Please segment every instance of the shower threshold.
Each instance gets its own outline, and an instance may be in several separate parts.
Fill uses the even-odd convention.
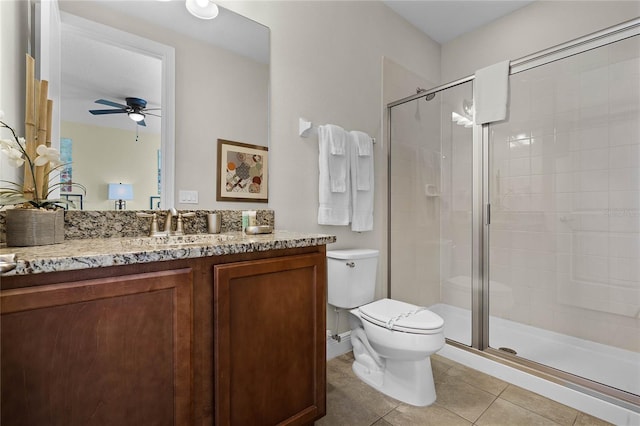
[[[508,348],[516,352],[519,357],[622,390],[640,396],[640,354],[630,351],[550,331],[495,317],[490,317],[490,338],[491,348]],[[432,305],[429,309],[441,316],[445,322],[445,338],[465,344],[471,343],[471,314],[468,310],[445,304]]]

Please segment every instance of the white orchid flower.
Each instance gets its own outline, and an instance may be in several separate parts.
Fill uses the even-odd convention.
[[[59,157],[59,152],[54,148],[47,147],[47,146],[42,144],[37,147],[36,152],[38,155],[34,161],[34,166],[42,166],[48,163],[50,163],[52,167],[62,164]]]
[[[6,153],[9,164],[14,167],[19,167],[23,165],[25,161],[24,159],[21,151],[17,149],[10,147],[6,149],[1,150]]]
[[[4,139],[0,139],[0,150],[4,151],[3,152],[9,149],[13,148],[13,142],[10,140]]]

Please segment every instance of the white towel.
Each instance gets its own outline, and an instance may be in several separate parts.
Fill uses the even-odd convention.
[[[337,192],[342,193],[347,190],[348,162],[347,153],[347,145],[348,135],[346,131],[338,126],[329,124],[327,125],[319,126],[318,131],[319,139],[325,141],[329,151],[328,161],[330,185],[331,192]]]
[[[359,156],[370,156],[372,153],[373,140],[370,136],[363,132],[355,131],[350,132],[357,135],[358,137],[356,140],[357,143],[358,153]]]
[[[508,96],[509,60],[507,60],[478,70],[475,74],[475,120],[476,124],[482,124],[506,119]]]
[[[370,190],[370,176],[372,173],[371,169],[373,164],[369,157],[371,156],[373,143],[371,137],[364,132],[356,131],[351,131],[350,135],[356,146],[356,149],[354,155],[355,161],[352,160],[352,165],[355,165],[356,171],[355,175],[356,183],[356,189],[366,191]]]
[[[369,147],[371,155],[359,155],[359,141],[366,138],[372,143],[371,137],[362,132],[353,131],[350,138],[351,186],[352,207],[351,228],[354,232],[369,231],[373,229],[374,186],[374,159],[372,147]],[[358,182],[366,178],[363,176],[359,176],[360,173],[367,174],[368,186],[368,190],[360,190],[358,187]]]
[[[319,126],[318,131],[319,139],[318,143],[319,149],[319,195],[318,224],[323,225],[348,225],[351,218],[351,195],[349,177],[347,172],[349,163],[348,162],[349,151],[347,149],[346,132],[338,126],[326,125],[328,126]],[[332,190],[332,182],[330,170],[332,160],[340,160],[332,157],[340,157],[344,163],[342,168],[344,171],[344,190],[341,192],[336,192]],[[342,131],[343,148],[344,152],[341,156],[331,154],[332,150],[332,145],[336,150],[339,144],[332,144],[330,135],[335,134],[340,134],[338,130]]]

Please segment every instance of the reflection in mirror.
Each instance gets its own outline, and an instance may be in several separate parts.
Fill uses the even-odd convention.
[[[83,201],[83,208],[89,210],[106,210],[116,208],[107,188],[114,184],[126,184],[131,188],[128,209],[151,209],[151,197],[160,197],[162,193],[169,194],[173,178],[171,165],[166,161],[163,173],[162,152],[168,158],[172,158],[173,135],[167,130],[173,128],[172,115],[162,118],[162,113],[173,110],[173,48],[63,12],[61,12],[61,53],[61,104],[60,145],[62,159],[67,165],[61,172],[62,182],[78,181],[88,189]],[[71,186],[63,185],[61,189],[64,196]]]
[[[132,184],[134,198],[127,202],[127,209],[145,209],[158,207],[160,199],[164,209],[178,202],[173,193],[174,181],[173,165],[176,160],[176,174],[185,173],[204,175],[211,188],[215,188],[214,141],[219,137],[268,146],[268,93],[269,29],[221,7],[219,17],[209,21],[198,20],[188,13],[183,1],[158,2],[154,1],[64,1],[59,1],[62,20],[61,149],[71,160],[70,178],[88,187],[82,204],[86,210],[112,210],[115,202],[108,199],[107,186],[114,183]],[[176,99],[174,110],[172,76],[167,71],[166,57],[158,51],[163,46],[175,49],[175,81]],[[134,122],[131,112],[145,114],[142,122]],[[196,157],[185,161],[181,154],[192,150]],[[198,140],[191,135],[194,131],[212,140]],[[201,77],[204,73],[210,81],[198,81],[194,75]],[[171,148],[174,135],[176,156]],[[251,125],[247,127],[247,117],[251,117]],[[197,161],[206,161],[204,168]]]

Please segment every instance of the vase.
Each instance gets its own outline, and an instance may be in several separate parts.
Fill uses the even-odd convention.
[[[6,211],[6,240],[9,247],[13,246],[17,247],[47,245],[61,243],[64,241],[64,210],[16,209],[10,209]]]

